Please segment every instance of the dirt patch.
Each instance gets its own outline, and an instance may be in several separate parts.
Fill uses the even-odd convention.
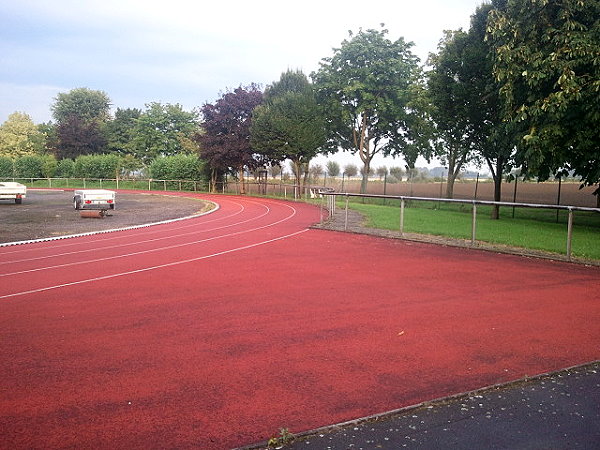
[[[51,190],[28,190],[27,197],[20,206],[8,201],[0,201],[0,243],[21,241],[120,228],[178,218],[200,213],[211,208],[211,204],[195,198],[135,193],[136,194],[117,193],[116,209],[109,211],[109,215],[103,218],[82,218],[72,205],[73,191]]]

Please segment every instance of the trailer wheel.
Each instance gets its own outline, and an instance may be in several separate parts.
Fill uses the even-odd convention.
[[[82,209],[81,208],[81,203],[79,198],[77,197],[75,197],[73,201],[73,205],[75,209],[76,210]]]

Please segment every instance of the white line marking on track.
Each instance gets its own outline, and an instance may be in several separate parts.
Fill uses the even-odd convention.
[[[45,242],[51,240],[66,240],[69,238],[73,238],[110,233],[108,232],[135,230],[141,228],[148,228],[155,225],[168,224],[174,222],[179,222],[204,216],[220,210],[220,205],[211,200],[206,200],[216,205],[215,209],[199,214],[162,222],[158,222],[133,226],[125,228],[103,231],[86,233],[71,235],[67,235],[54,238],[48,238],[39,240],[25,241],[20,242],[19,244],[28,244],[40,242]],[[32,246],[28,248],[20,248],[16,250],[2,252],[2,255],[40,250],[39,247]],[[97,242],[105,242],[109,240],[122,239],[122,235],[111,237],[103,237],[99,239],[93,239],[86,241],[86,245]],[[231,202],[241,207],[240,211],[228,216],[223,216],[213,220],[209,220],[203,223],[212,222],[235,216],[242,213],[245,208],[239,203]],[[53,246],[52,248],[59,248],[80,245],[80,241],[75,242],[71,242]],[[174,229],[189,228],[195,224],[185,224]],[[7,243],[3,246],[15,246],[15,243]],[[154,230],[147,233],[156,233],[161,232],[161,230]],[[0,248],[4,245],[0,244]]]
[[[88,279],[42,288],[14,293],[0,296],[0,299],[2,299],[36,293],[77,285],[119,277],[158,269],[187,263],[219,256],[248,249],[270,243],[289,238],[300,234],[310,230],[308,229],[303,229],[293,233],[268,240],[244,246],[194,258],[158,265],[140,269]]]
[[[105,250],[114,248],[118,248],[146,243],[190,235],[214,231],[253,221],[265,216],[271,211],[266,205],[259,205],[265,207],[266,211],[262,214],[258,216],[231,224],[209,229],[196,230],[189,232],[177,234],[161,237],[125,243],[111,246],[102,246],[101,250]],[[87,249],[61,253],[31,258],[27,258],[19,260],[9,260],[0,262],[0,265],[7,264],[19,263],[38,260],[64,256],[82,253],[98,251],[98,248],[87,248]],[[240,213],[225,216],[224,218],[232,217]],[[196,241],[190,243],[204,242],[202,241]],[[207,223],[203,221],[203,225]],[[164,247],[165,249],[171,247]],[[1,273],[0,276],[4,276]]]
[[[31,240],[0,243],[0,248],[5,247],[18,246],[28,244],[46,242],[55,241],[73,238],[89,236],[101,234],[106,234],[121,231],[125,231],[148,227],[156,225],[166,224],[191,219],[215,212],[219,209],[219,205],[216,203],[216,208],[206,212],[178,218],[138,225],[134,225],[126,227],[113,229],[94,231],[90,232],[67,235],[51,237]],[[20,252],[16,251],[3,253],[5,254]]]
[[[74,262],[43,267],[39,268],[1,274],[0,277],[4,277],[28,273],[39,272],[41,271],[74,266],[82,264],[94,263],[113,259],[117,259],[164,250],[166,250],[219,239],[238,235],[270,227],[286,221],[295,216],[297,212],[296,209],[288,205],[284,205],[293,211],[289,216],[272,223],[251,229],[241,231],[190,242],[163,247],[159,247],[141,251],[128,253],[114,256]],[[267,210],[266,215],[271,210],[266,206]]]

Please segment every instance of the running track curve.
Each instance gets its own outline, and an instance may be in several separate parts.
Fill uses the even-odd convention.
[[[319,209],[311,205],[267,199],[201,195],[220,206],[215,212],[191,219],[134,230],[0,248],[0,448],[229,448],[267,439],[283,427],[297,432],[406,406],[415,403],[600,359],[600,271],[596,268],[512,256],[310,229],[319,219]]]

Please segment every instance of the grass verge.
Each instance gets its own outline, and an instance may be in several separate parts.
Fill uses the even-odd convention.
[[[516,209],[513,219],[512,207],[501,209],[501,220],[492,220],[490,207],[478,206],[477,213],[476,240],[485,242],[563,254],[566,254],[567,238],[567,213],[562,211],[557,215],[555,210],[532,210]],[[432,202],[404,208],[404,232],[435,235],[461,239],[471,239],[472,210],[470,205],[451,205]],[[572,247],[572,256],[589,259],[600,260],[600,214],[575,211],[574,216]],[[398,205],[381,205],[350,202],[349,207],[366,216],[368,227],[399,231],[400,209]]]

